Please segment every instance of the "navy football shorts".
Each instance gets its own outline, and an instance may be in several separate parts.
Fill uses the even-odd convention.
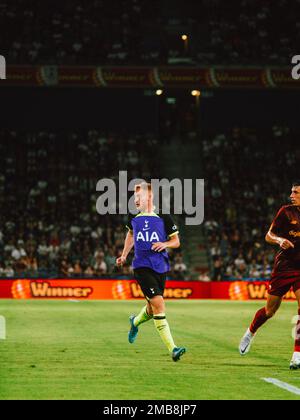
[[[158,273],[151,269],[146,267],[144,268],[138,268],[134,269],[134,276],[141,288],[143,293],[147,300],[151,299],[155,296],[159,295],[163,296],[164,292],[167,273]]]

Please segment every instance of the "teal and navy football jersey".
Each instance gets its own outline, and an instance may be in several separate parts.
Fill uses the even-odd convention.
[[[153,243],[158,242],[165,242],[172,236],[179,233],[177,227],[169,215],[161,215],[153,212],[151,213],[140,213],[136,215],[130,215],[126,227],[133,233],[134,239],[134,258],[132,264],[133,269],[145,267],[150,268],[156,272],[163,273],[170,271],[169,259],[167,251],[165,250],[158,252],[151,249]]]

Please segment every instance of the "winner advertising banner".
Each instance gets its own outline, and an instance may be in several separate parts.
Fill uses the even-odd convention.
[[[69,279],[51,280],[17,280],[0,280],[0,298],[27,299],[65,299],[86,300],[117,299],[121,300],[132,299],[143,299],[143,295],[139,286],[135,280],[105,280],[81,279],[73,280]],[[268,282],[249,282],[245,281],[223,282],[176,281],[167,281],[164,297],[167,299],[213,299],[246,300],[265,299],[267,294]],[[296,299],[294,294],[291,290],[284,298],[291,300]]]
[[[4,86],[48,86],[72,87],[125,88],[131,87],[142,88],[166,88],[170,87],[179,88],[212,88],[216,89],[231,88],[247,88],[264,89],[285,88],[300,89],[299,80],[292,79],[290,67],[277,68],[271,67],[222,67],[218,66],[206,67],[133,67],[119,66],[115,67],[105,66],[59,66],[55,65],[29,66],[16,65],[7,67],[7,73],[6,80],[2,82]]]

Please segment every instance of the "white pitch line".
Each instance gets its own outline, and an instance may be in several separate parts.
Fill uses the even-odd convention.
[[[287,383],[274,378],[260,378],[263,380],[285,390],[297,395],[300,395],[300,388],[294,386]]]

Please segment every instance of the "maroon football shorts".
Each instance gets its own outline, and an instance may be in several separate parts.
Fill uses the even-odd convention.
[[[300,289],[300,271],[296,272],[297,271],[293,272],[277,273],[272,274],[271,281],[270,279],[268,293],[271,295],[273,295],[282,297],[290,290],[291,286],[294,292],[295,292]]]

